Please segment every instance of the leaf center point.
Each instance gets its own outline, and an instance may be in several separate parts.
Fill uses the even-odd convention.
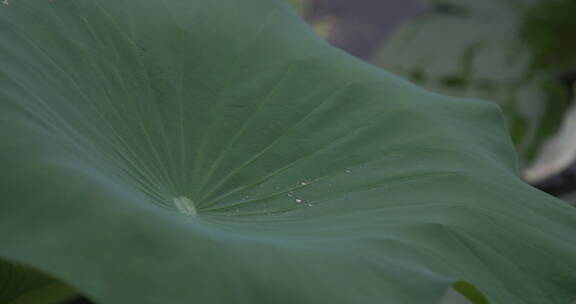
[[[197,210],[195,205],[193,201],[192,201],[188,198],[184,196],[179,196],[181,197],[174,198],[173,201],[174,204],[180,213],[190,216],[194,216],[197,214]]]

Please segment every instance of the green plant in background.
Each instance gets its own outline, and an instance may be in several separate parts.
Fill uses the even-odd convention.
[[[548,0],[538,2],[537,4],[530,7],[525,16],[522,26],[521,36],[526,45],[531,51],[531,66],[535,73],[542,71],[547,71],[555,73],[562,73],[573,72],[576,68],[576,40],[572,39],[574,33],[576,33],[576,21],[573,14],[576,12],[576,2],[568,0]]]
[[[531,50],[531,74],[542,74],[547,73],[555,76],[557,82],[563,83],[570,93],[568,98],[572,100],[569,110],[555,120],[559,121],[562,119],[562,125],[553,137],[549,139],[540,150],[538,157],[525,172],[525,178],[533,183],[538,183],[541,188],[552,194],[572,203],[576,202],[574,190],[576,190],[572,171],[576,168],[575,164],[576,158],[576,109],[574,91],[576,87],[576,43],[570,38],[576,30],[576,20],[572,17],[576,9],[576,1],[553,0],[555,1],[543,1],[531,7],[527,13],[523,23],[521,35],[524,42]]]
[[[573,1],[524,0],[454,1],[435,1],[435,10],[411,21],[384,46],[379,62],[385,67],[433,90],[455,95],[490,99],[499,103],[504,110],[512,136],[520,153],[522,165],[529,163],[545,140],[556,132],[569,102],[568,94],[570,90],[563,82],[561,74],[568,71],[559,69],[572,67],[574,58],[572,43],[565,36],[570,35],[576,24],[570,16],[574,6]]]
[[[0,290],[4,303],[43,303],[46,294],[70,297],[64,283],[98,303],[257,303],[569,303],[576,298],[576,242],[576,211],[527,185],[518,178],[513,150],[497,107],[487,102],[448,97],[425,91],[395,76],[353,58],[325,44],[282,3],[268,0],[231,1],[119,0],[46,1],[20,0],[0,8],[0,259]]]

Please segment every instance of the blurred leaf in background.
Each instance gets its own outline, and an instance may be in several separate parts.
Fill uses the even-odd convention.
[[[569,103],[568,94],[562,76],[567,72],[559,68],[550,69],[545,59],[551,56],[549,47],[539,42],[543,40],[547,45],[558,44],[565,33],[559,33],[557,39],[548,37],[548,32],[554,32],[557,20],[555,16],[550,16],[550,9],[542,10],[543,2],[535,0],[490,0],[486,1],[466,0],[446,1],[430,1],[429,11],[411,22],[395,34],[383,48],[377,61],[381,65],[432,90],[452,95],[489,99],[499,103],[507,116],[510,131],[518,149],[523,166],[533,159],[544,140],[556,132]],[[548,28],[539,26],[543,19],[548,22]],[[563,61],[567,61],[569,56],[565,56]]]
[[[576,40],[572,39],[576,31],[576,1],[568,0],[556,0],[554,1],[542,1],[532,7],[526,15],[523,26],[522,38],[531,51],[531,72],[536,73],[547,73],[553,75],[571,91],[570,99],[574,101],[574,86],[576,79]],[[574,204],[576,195],[574,192],[576,183],[576,108],[573,102],[569,110],[557,120],[563,120],[562,125],[556,133],[543,147],[537,158],[526,171],[526,179],[543,190],[559,196]]]
[[[573,36],[576,32],[576,1],[570,0],[550,0],[546,1],[540,1],[529,9],[526,14],[524,19],[521,36],[523,40],[532,51],[531,64],[532,69],[536,72],[546,70],[554,72],[574,74],[576,70],[576,41]],[[576,78],[574,75],[570,78]]]
[[[66,285],[32,269],[21,265],[6,261],[0,259],[0,303],[19,304],[34,304],[38,303],[47,304],[60,304],[75,297],[75,291]]]

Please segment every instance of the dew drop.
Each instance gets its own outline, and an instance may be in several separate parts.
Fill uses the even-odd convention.
[[[348,169],[345,170],[346,173],[350,173],[352,171]]]
[[[297,204],[298,203],[299,204],[304,203],[304,200],[300,198],[296,198],[295,200]]]
[[[299,185],[305,186],[308,184],[304,181],[303,181],[299,183],[301,184]]]
[[[292,197],[295,195],[291,192],[288,192],[287,195],[288,197]]]

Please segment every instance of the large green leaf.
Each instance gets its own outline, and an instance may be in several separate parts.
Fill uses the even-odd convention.
[[[453,301],[455,290],[475,303],[569,303],[576,298],[576,211],[527,185],[517,177],[514,154],[497,107],[487,102],[451,98],[430,93],[379,69],[363,63],[331,47],[313,34],[285,5],[271,0],[232,1],[228,0],[12,0],[0,9],[0,254],[5,261],[19,262],[70,284],[98,303],[333,303],[436,303]]]

